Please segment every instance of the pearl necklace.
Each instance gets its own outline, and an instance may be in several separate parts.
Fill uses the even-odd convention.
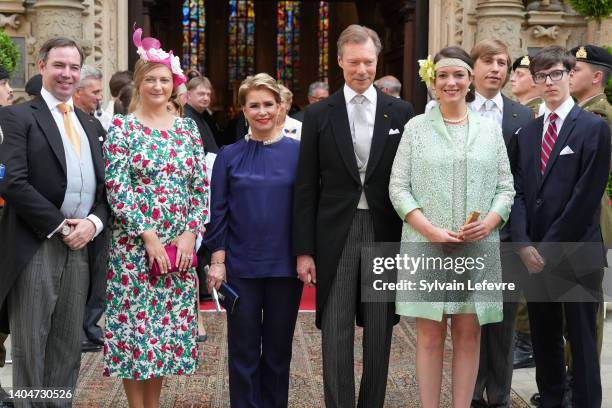
[[[444,122],[451,124],[458,124],[466,120],[468,116],[468,112],[466,109],[466,112],[464,116],[458,119],[452,120],[454,119],[448,119],[443,116],[442,117]]]

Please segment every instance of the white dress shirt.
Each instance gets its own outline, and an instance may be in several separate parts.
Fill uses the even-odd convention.
[[[544,123],[542,135],[542,141],[548,128],[550,121],[550,114],[554,111],[558,117],[556,120],[557,137],[560,134],[562,127],[567,116],[574,106],[576,102],[569,96],[556,110],[552,111],[544,104],[542,104],[543,108],[544,119]]]
[[[71,107],[70,113],[72,124],[81,137],[81,151],[80,153],[81,161],[80,165],[82,166],[86,156],[91,157],[91,152],[87,135],[74,111],[74,106],[72,98],[65,102],[58,99],[49,92],[43,87],[41,90],[41,96],[50,110],[57,127],[61,136],[63,145],[65,150],[72,147],[66,134],[64,124],[63,113],[57,107],[60,103],[65,103]],[[60,209],[66,218],[85,218],[90,220],[95,226],[96,231],[94,237],[96,237],[103,229],[103,225],[100,219],[94,214],[85,215],[91,208],[94,203],[85,201],[76,203],[71,202],[65,197]],[[64,223],[63,221],[56,229],[46,237],[51,238],[56,232],[60,230]],[[93,194],[95,201],[95,188]],[[70,152],[66,152],[67,158]]]
[[[494,103],[493,104],[490,110],[487,110],[487,103],[488,99],[481,95],[477,92],[475,92],[475,100],[471,104],[472,110],[482,116],[489,117],[493,119],[502,127],[503,115],[503,110],[504,104],[501,92],[498,92],[496,96],[490,100]]]
[[[369,132],[370,142],[370,146],[373,133],[376,113],[377,93],[373,85],[371,85],[362,95],[366,98],[362,103],[366,115],[365,119],[367,123],[367,127]],[[353,143],[354,145],[356,142],[355,127],[355,106],[352,102],[353,98],[359,94],[345,84],[343,89],[348,117],[351,135]],[[357,208],[360,209],[369,209],[364,189],[362,189],[362,193]],[[365,175],[367,168],[367,163],[366,166],[359,169],[359,174],[362,186],[364,185]]]

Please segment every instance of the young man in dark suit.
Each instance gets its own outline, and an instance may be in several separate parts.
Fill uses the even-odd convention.
[[[513,173],[515,165],[516,131],[534,119],[530,109],[506,97],[501,91],[507,82],[511,66],[511,60],[506,45],[498,40],[485,40],[476,44],[471,51],[471,57],[474,63],[474,76],[475,100],[470,104],[472,109],[480,115],[494,120],[501,128]],[[480,358],[479,369],[472,403],[472,407],[507,407],[509,404],[513,365],[513,350],[514,328],[517,309],[517,302],[505,295],[503,309],[503,321],[483,326],[481,332]],[[506,249],[504,244],[511,241],[510,230],[507,225],[500,231],[502,266],[502,277],[504,281],[509,280],[516,268],[516,255]],[[486,401],[484,396],[486,391]]]
[[[396,242],[400,240],[402,222],[392,207],[388,190],[390,172],[404,125],[413,115],[410,104],[377,91],[372,85],[376,72],[377,59],[382,47],[378,35],[367,27],[352,25],[343,31],[338,40],[338,62],[343,71],[345,86],[325,100],[306,107],[303,125],[300,155],[295,185],[293,242],[299,278],[307,284],[317,284],[317,325],[322,331],[323,370],[325,402],[327,407],[352,407],[355,403],[353,352],[355,318],[364,325],[363,356],[364,364],[358,406],[370,408],[382,407],[384,403],[392,328],[394,321],[394,303],[362,303],[359,295],[360,277],[360,244],[371,242]]]
[[[601,407],[602,395],[600,372],[596,343],[596,317],[605,261],[600,225],[600,202],[608,177],[610,166],[610,129],[603,119],[581,109],[570,96],[570,81],[576,59],[559,46],[549,46],[541,50],[531,59],[530,70],[545,102],[544,114],[523,128],[518,135],[517,168],[515,179],[516,196],[511,217],[512,239],[521,247],[519,254],[530,275],[530,289],[527,293],[528,309],[536,366],[536,378],[542,407],[562,407],[567,379],[563,345],[563,317],[564,313],[573,356],[573,371],[572,404],[576,407]],[[573,243],[571,249],[566,251],[560,243]],[[570,297],[579,290],[581,294],[580,298]]]
[[[61,388],[74,390],[80,365],[81,347],[80,339],[89,281],[88,249],[106,225],[108,214],[104,191],[104,165],[93,117],[73,107],[72,95],[79,81],[83,57],[82,51],[74,41],[66,38],[54,38],[43,44],[39,53],[38,65],[43,84],[41,95],[26,103],[0,109],[0,118],[5,138],[0,154],[0,163],[5,164],[5,176],[0,182],[0,193],[7,201],[0,224],[0,257],[3,263],[0,273],[0,303],[7,298],[12,347],[14,388]],[[30,406],[31,401],[15,400],[17,407]]]

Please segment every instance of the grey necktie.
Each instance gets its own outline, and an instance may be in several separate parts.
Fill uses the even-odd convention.
[[[481,109],[481,116],[487,117],[492,119],[496,122],[501,125],[501,118],[499,114],[497,109],[494,108],[497,106],[494,101],[489,99],[490,100],[486,100]]]
[[[353,139],[355,153],[357,160],[358,169],[364,169],[367,165],[371,143],[372,136],[370,133],[366,113],[366,104],[364,103],[367,99],[362,95],[355,95],[351,101],[354,106],[353,113],[354,137],[354,141]]]

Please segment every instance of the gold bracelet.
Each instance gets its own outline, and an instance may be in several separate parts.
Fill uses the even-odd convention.
[[[210,265],[222,264],[226,263],[223,261],[211,261]]]

